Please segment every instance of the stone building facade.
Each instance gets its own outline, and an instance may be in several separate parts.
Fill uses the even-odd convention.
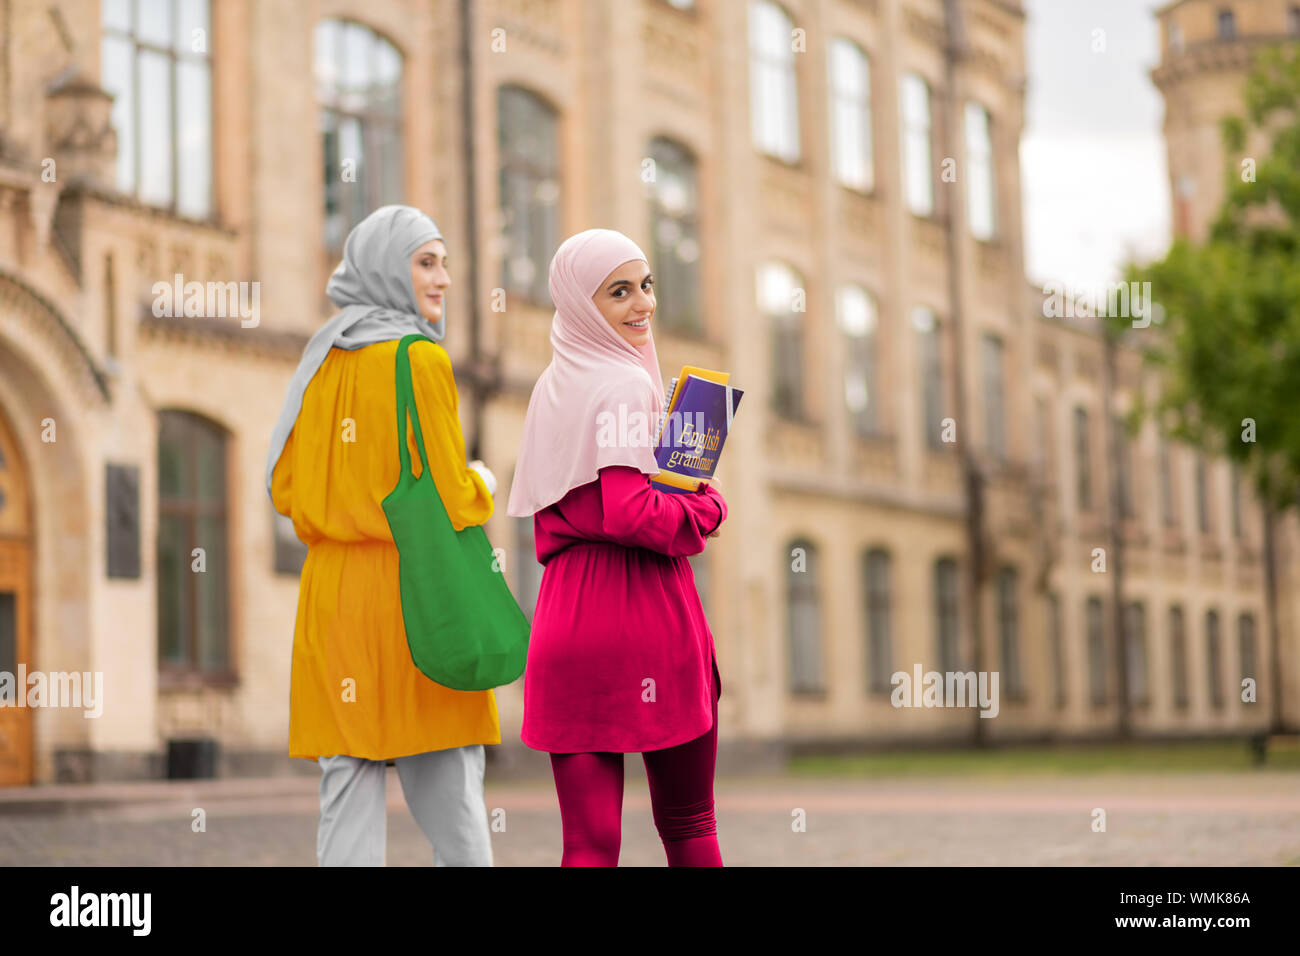
[[[1089,597],[1109,601],[1088,561],[1104,522],[1099,339],[1082,323],[1050,323],[1024,280],[1018,152],[1024,105],[1024,13],[1017,0],[962,0],[957,58],[950,60],[944,0],[482,0],[210,0],[52,0],[0,8],[0,472],[0,670],[103,674],[102,714],[66,707],[0,709],[0,783],[142,777],[167,773],[171,743],[214,740],[218,774],[314,769],[285,757],[290,659],[301,549],[267,502],[262,466],[271,427],[305,340],[330,313],[322,290],[350,224],[386,201],[419,205],[440,223],[452,258],[447,332],[468,443],[503,479],[487,534],[507,552],[506,576],[528,611],[539,579],[529,524],[504,514],[529,389],[550,356],[545,267],[563,237],[595,225],[623,230],[647,250],[660,283],[656,341],[666,379],[685,363],[729,370],[747,396],[718,474],[732,517],[694,565],[717,644],[722,676],[720,763],[738,765],[798,748],[968,740],[980,720],[973,709],[893,707],[892,673],[972,668],[971,616],[982,620],[982,668],[1003,674],[1000,709],[985,731],[994,740],[1108,735],[1116,716],[1113,635],[1090,627]],[[1135,726],[1150,734],[1238,733],[1262,721],[1235,701],[1237,620],[1247,614],[1263,639],[1257,508],[1243,498],[1241,537],[1233,536],[1225,465],[1206,464],[1213,533],[1194,534],[1193,461],[1175,449],[1176,529],[1161,523],[1148,434],[1135,449],[1131,599],[1146,604],[1145,696]],[[971,604],[965,474],[983,476],[985,574]],[[1163,615],[1172,603],[1185,606],[1189,706],[1180,707]],[[522,683],[499,689],[503,763],[537,761],[518,744]],[[1198,616],[1212,604],[1222,618],[1215,707]],[[1096,467],[1095,495],[1080,506],[1075,456]],[[1071,439],[1076,407],[1087,409],[1088,445]],[[1117,402],[1138,375],[1125,354]]]

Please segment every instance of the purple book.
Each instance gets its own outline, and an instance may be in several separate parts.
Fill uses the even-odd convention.
[[[742,390],[694,375],[687,375],[685,381],[677,389],[680,393],[662,422],[655,458],[661,472],[651,478],[660,491],[672,493],[694,493],[700,484],[713,476],[734,415],[743,394]],[[726,407],[730,394],[731,408]]]

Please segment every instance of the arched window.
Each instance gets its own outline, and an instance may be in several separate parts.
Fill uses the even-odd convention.
[[[837,289],[836,302],[837,321],[844,341],[844,398],[854,431],[864,435],[873,433],[880,427],[877,412],[878,394],[876,376],[876,338],[878,314],[874,298],[863,288],[855,284],[846,284]]]
[[[323,168],[326,250],[332,254],[339,253],[350,230],[377,207],[403,201],[403,184],[401,83],[404,60],[394,45],[363,24],[334,19],[318,22],[314,32],[314,72],[323,141]]]
[[[996,181],[989,112],[982,106],[970,101],[965,108],[965,140],[967,173],[968,223],[971,234],[977,239],[986,240],[992,239],[996,231]]]
[[[162,671],[224,675],[230,672],[229,544],[228,533],[226,434],[217,424],[185,411],[167,410],[159,412],[157,581],[159,664]]]
[[[1019,636],[1018,574],[1015,568],[1007,566],[999,570],[997,581],[998,620],[1003,684],[1011,697],[1023,696],[1024,691],[1021,674]]]
[[[1211,706],[1216,709],[1222,708],[1224,702],[1223,691],[1221,641],[1218,612],[1210,609],[1206,614],[1205,624],[1206,630],[1207,672],[1209,682],[1210,700]]]
[[[831,156],[834,175],[841,184],[863,191],[872,190],[874,183],[873,143],[871,127],[870,76],[868,59],[856,43],[841,37],[831,39],[829,55],[829,74],[831,97]]]
[[[102,0],[101,84],[114,98],[111,119],[117,137],[116,188],[143,201],[196,219],[212,216],[212,152],[211,35],[207,0],[165,0],[145,6],[128,0]]]
[[[1169,629],[1174,697],[1174,704],[1176,709],[1185,709],[1190,705],[1188,666],[1184,613],[1180,606],[1171,606],[1169,610]]]
[[[780,6],[767,0],[751,0],[749,8],[750,80],[751,125],[754,147],[787,162],[796,162],[800,157],[797,83],[794,50],[792,40],[793,22]]]
[[[902,124],[902,157],[904,197],[907,208],[918,216],[931,216],[934,211],[930,92],[925,80],[915,73],[905,73],[900,80],[900,107]]]
[[[1095,706],[1105,705],[1108,697],[1104,611],[1102,599],[1094,596],[1087,599],[1085,610],[1086,631],[1089,668],[1089,686],[1091,703]]]
[[[757,278],[757,300],[760,311],[768,321],[771,332],[772,362],[772,408],[781,418],[800,419],[804,417],[804,389],[802,316],[805,310],[805,292],[802,279],[793,269],[783,263],[769,262],[759,266]]]
[[[960,605],[957,561],[950,557],[943,557],[936,561],[934,567],[934,590],[936,633],[936,642],[940,672],[956,672],[961,670],[959,639],[959,611]]]
[[[1143,603],[1134,601],[1126,606],[1126,659],[1128,690],[1130,703],[1136,706],[1146,705],[1149,701],[1145,609]]]
[[[863,553],[862,561],[864,611],[867,628],[867,685],[871,693],[888,694],[892,691],[892,625],[891,560],[889,552],[876,548]]]
[[[698,213],[697,165],[693,156],[680,145],[666,138],[654,138],[650,144],[650,156],[654,163],[655,176],[651,188],[651,218],[652,264],[655,274],[656,315],[665,329],[697,335],[702,331],[700,303],[700,251]]]
[[[920,306],[912,311],[912,324],[917,336],[920,386],[922,390],[921,405],[923,420],[922,424],[928,446],[935,449],[943,448],[944,386],[944,372],[939,323],[934,313],[928,307]]]
[[[558,142],[558,120],[555,111],[537,95],[520,87],[502,86],[497,95],[499,174],[499,198],[503,229],[502,260],[502,285],[508,292],[521,294],[527,301],[540,305],[549,305],[548,273],[550,260],[559,244],[558,204],[560,193]]]
[[[821,621],[818,574],[818,558],[816,546],[806,539],[796,539],[790,543],[782,557],[786,567],[787,591],[787,639],[789,651],[789,686],[792,693],[821,693],[824,689],[821,641]]]

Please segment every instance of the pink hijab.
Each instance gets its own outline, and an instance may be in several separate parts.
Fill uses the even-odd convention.
[[[659,472],[649,440],[641,440],[636,427],[639,418],[652,437],[665,400],[653,337],[640,348],[624,340],[606,321],[591,299],[606,276],[628,261],[649,261],[639,247],[622,233],[606,229],[592,229],[574,235],[561,244],[549,267],[549,292],[556,307],[550,334],[554,357],[535,385],[528,408],[508,506],[510,516],[529,516],[560,500],[572,489],[596,480],[599,469],[611,465],[630,465],[649,475]]]

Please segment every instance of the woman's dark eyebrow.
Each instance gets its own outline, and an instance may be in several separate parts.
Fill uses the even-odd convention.
[[[623,285],[632,285],[631,281],[626,279],[619,279],[621,280],[616,280],[607,287],[607,291],[612,291],[617,287]],[[648,272],[641,281],[642,284],[648,279],[652,278],[652,273]]]

